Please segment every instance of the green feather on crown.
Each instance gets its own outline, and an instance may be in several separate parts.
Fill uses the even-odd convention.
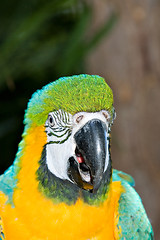
[[[99,76],[95,75],[90,75],[83,74],[79,75],[75,75],[70,77],[63,77],[58,79],[58,80],[47,85],[42,89],[35,92],[32,97],[28,104],[28,107],[26,111],[24,124],[30,124],[34,123],[38,126],[44,124],[47,118],[49,112],[61,109],[73,115],[78,112],[84,111],[87,112],[95,112],[99,111],[103,109],[108,110],[112,117],[113,113],[113,95],[112,91],[103,78]]]

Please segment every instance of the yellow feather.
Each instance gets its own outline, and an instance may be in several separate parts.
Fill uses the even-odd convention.
[[[76,239],[81,240],[90,239],[95,240],[118,239],[120,229],[117,228],[118,218],[119,218],[118,211],[118,200],[123,190],[120,181],[114,182],[111,183],[109,194],[105,202],[100,207],[88,205],[79,199],[75,204],[70,206],[64,203],[54,204],[52,200],[46,198],[38,189],[38,182],[36,179],[36,171],[38,167],[38,162],[41,156],[42,149],[46,141],[46,134],[43,126],[37,127],[33,126],[28,131],[24,139],[25,141],[24,154],[21,158],[21,169],[18,174],[18,184],[13,196],[14,208],[9,204],[4,205],[7,199],[4,194],[0,194],[0,215],[2,216],[6,236],[6,240],[64,240],[74,240]],[[35,141],[38,137],[39,141]]]

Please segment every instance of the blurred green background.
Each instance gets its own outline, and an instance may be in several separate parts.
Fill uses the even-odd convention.
[[[0,174],[13,162],[23,130],[23,119],[25,110],[32,93],[46,84],[62,76],[66,76],[80,73],[97,74],[105,78],[113,90],[117,115],[112,131],[112,154],[113,166],[132,175],[136,182],[136,189],[142,198],[145,207],[154,229],[156,239],[160,239],[160,151],[159,143],[160,117],[159,109],[160,93],[160,4],[158,0],[139,1],[129,0],[120,1],[114,0],[43,0],[8,0],[0,2]]]
[[[91,6],[84,1],[72,0],[53,0],[49,1],[37,0],[9,0],[0,2],[0,144],[1,148],[0,155],[0,174],[13,162],[16,153],[18,143],[21,139],[21,135],[23,130],[23,121],[24,111],[27,107],[27,103],[33,92],[50,82],[55,80],[60,77],[85,72],[85,58],[89,51],[94,48],[105,35],[110,32],[116,20],[116,16],[113,12],[100,29],[93,35],[89,37],[88,30],[93,14],[93,10]]]

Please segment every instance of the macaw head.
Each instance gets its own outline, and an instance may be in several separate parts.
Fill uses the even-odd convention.
[[[49,84],[42,89],[33,94],[33,96],[29,102],[25,117],[25,123],[28,129],[32,125],[39,126],[43,125],[47,139],[43,149],[39,164],[38,175],[40,180],[43,171],[43,180],[42,186],[46,182],[44,178],[51,179],[52,176],[66,182],[66,181],[79,188],[91,192],[96,192],[101,184],[104,175],[107,174],[107,171],[111,171],[110,154],[110,131],[115,115],[113,104],[113,96],[112,91],[103,78],[95,75],[76,75],[78,76],[64,77],[56,81]],[[48,178],[47,174],[51,175]]]

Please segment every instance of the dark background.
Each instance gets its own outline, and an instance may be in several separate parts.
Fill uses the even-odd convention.
[[[136,189],[142,198],[145,208],[154,228],[156,239],[160,239],[160,149],[159,144],[160,116],[159,111],[160,91],[160,4],[158,0],[139,1],[131,0],[118,1],[100,0],[85,1],[71,0],[20,0],[7,0],[0,3],[0,170],[1,174],[13,162],[23,130],[23,121],[24,111],[27,107],[27,103],[33,92],[44,85],[61,77],[81,73],[98,74],[105,78],[113,90],[117,115],[112,131],[112,154],[113,166],[132,175],[136,182]]]

